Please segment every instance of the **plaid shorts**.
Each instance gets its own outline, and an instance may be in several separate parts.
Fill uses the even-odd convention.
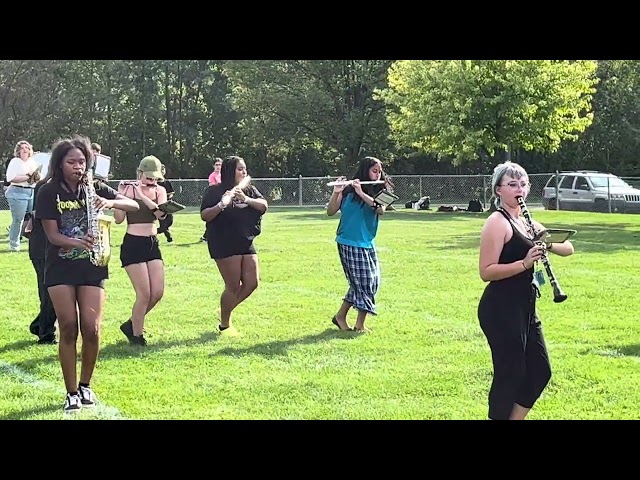
[[[378,290],[380,281],[380,270],[377,256],[375,248],[367,248],[350,246],[337,243],[340,258],[345,275],[349,283],[349,290],[343,299],[358,310],[366,312],[373,315],[377,315],[375,301],[375,296]]]

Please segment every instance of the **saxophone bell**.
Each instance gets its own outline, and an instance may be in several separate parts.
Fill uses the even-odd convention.
[[[114,218],[105,215],[103,211],[96,206],[97,195],[91,171],[85,171],[83,177],[83,182],[85,189],[85,205],[87,213],[88,225],[88,234],[94,239],[93,248],[90,252],[90,259],[93,264],[97,266],[107,266],[111,256],[110,239],[110,228]]]

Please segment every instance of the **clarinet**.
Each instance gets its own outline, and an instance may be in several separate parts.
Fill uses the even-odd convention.
[[[553,271],[549,260],[547,252],[545,252],[541,259],[553,290],[554,299],[552,300],[556,303],[560,303],[567,299],[567,295],[563,292]],[[527,222],[527,223],[535,238],[537,233],[530,213],[526,205],[522,196],[518,196],[516,199],[520,207],[522,213]],[[543,241],[535,241],[535,243],[541,245]]]

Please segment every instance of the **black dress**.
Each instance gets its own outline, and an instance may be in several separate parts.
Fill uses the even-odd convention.
[[[491,281],[486,287],[478,305],[478,318],[491,350],[494,374],[489,396],[489,419],[508,419],[515,404],[531,409],[551,378],[550,364],[541,325],[536,313],[536,300],[539,296],[539,289],[533,282],[533,267],[511,277],[496,281]],[[497,210],[510,222],[513,232],[512,238],[504,245],[499,260],[499,264],[507,264],[523,260],[534,244],[532,240],[521,233],[508,213],[502,210]]]

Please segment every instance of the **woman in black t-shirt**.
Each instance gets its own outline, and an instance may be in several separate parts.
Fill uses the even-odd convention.
[[[226,285],[220,300],[220,319],[219,332],[231,335],[237,334],[235,328],[230,325],[230,313],[258,287],[259,275],[258,259],[253,241],[261,232],[261,218],[268,208],[267,202],[255,186],[250,185],[242,189],[237,185],[247,176],[246,162],[240,157],[232,156],[224,160],[221,170],[221,183],[207,188],[201,206],[201,219],[206,222],[206,235],[210,256],[216,263]]]
[[[29,256],[36,274],[40,304],[40,309],[38,314],[32,322],[30,326],[30,332],[39,337],[38,344],[57,344],[55,332],[56,314],[51,299],[44,282],[45,262],[45,254],[47,247],[47,239],[40,219],[35,217],[35,208],[36,204],[35,200],[41,187],[45,184],[45,180],[42,180],[36,184],[34,191],[34,207],[33,214],[25,230],[29,235]]]
[[[74,412],[83,407],[94,407],[96,398],[89,386],[99,351],[99,332],[105,297],[104,283],[108,276],[108,266],[94,266],[89,255],[95,239],[90,235],[88,225],[85,187],[81,182],[86,171],[91,168],[94,159],[89,140],[82,136],[58,141],[52,150],[47,181],[37,193],[36,218],[41,220],[48,242],[45,264],[44,281],[50,295],[57,316],[60,336],[59,343],[59,354],[67,395],[64,407],[64,412]],[[95,181],[94,185],[97,196],[95,205],[99,209],[118,209],[133,212],[139,208],[136,202],[121,195],[101,181]],[[76,345],[78,333],[78,316],[82,335],[82,364],[79,383],[77,383],[76,356]]]

